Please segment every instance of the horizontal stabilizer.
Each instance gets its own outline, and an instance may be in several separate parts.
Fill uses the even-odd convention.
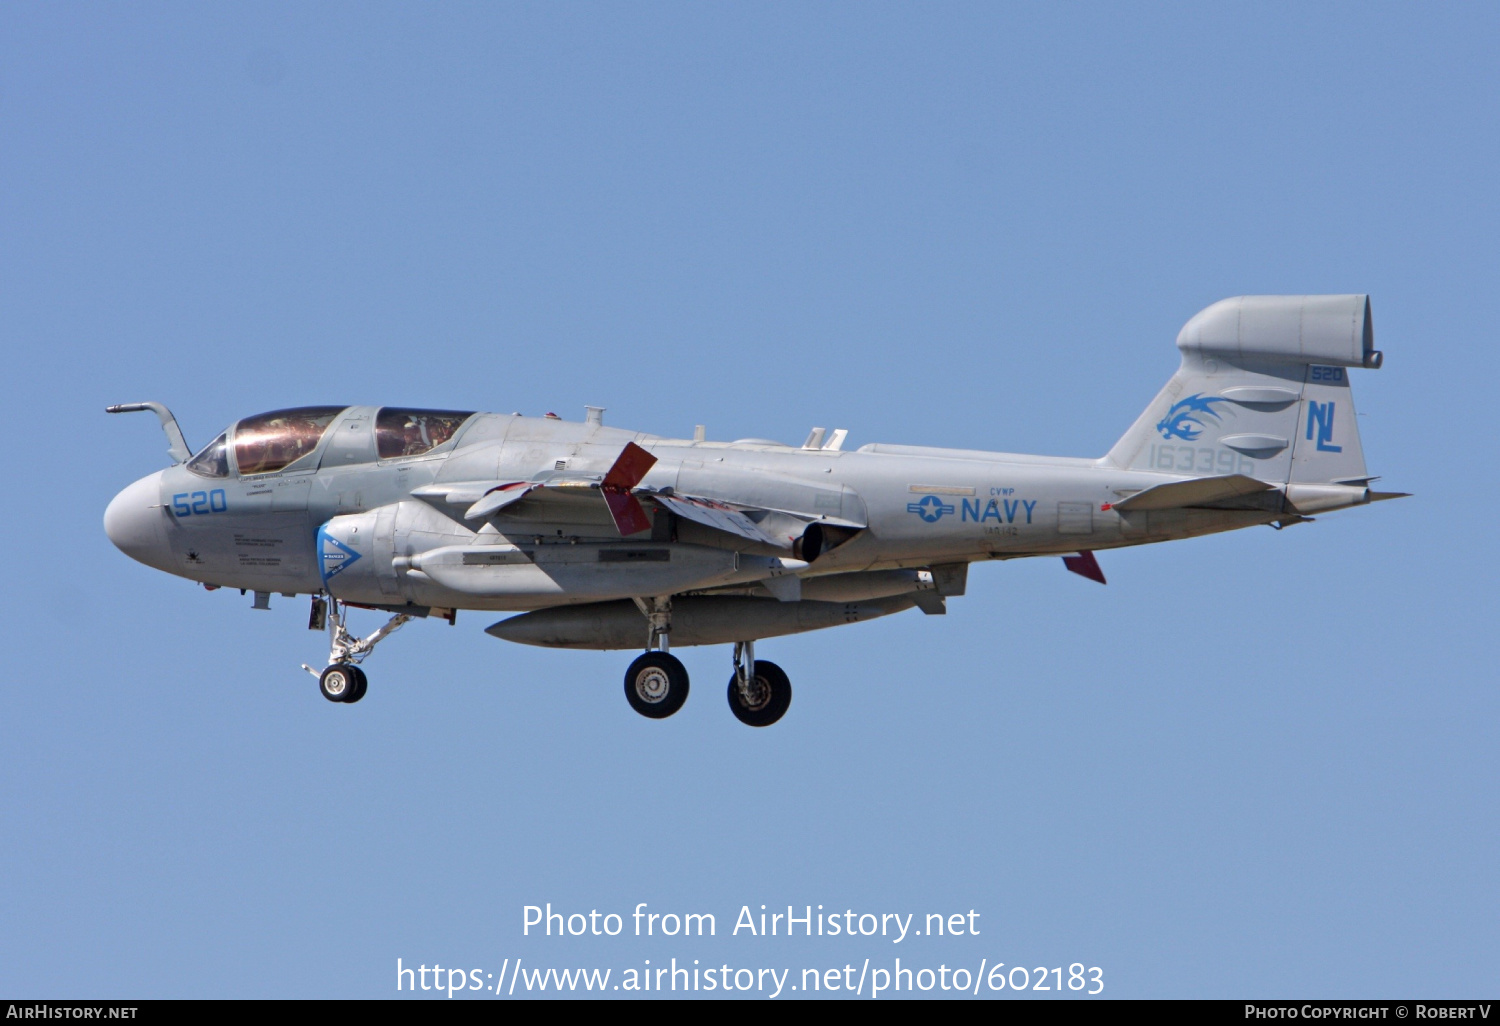
[[[1273,489],[1272,485],[1241,474],[1233,474],[1174,482],[1153,486],[1112,504],[1112,508],[1119,511],[1158,510],[1196,506],[1259,493]]]
[[[1367,494],[1370,502],[1382,501],[1404,497],[1409,497],[1414,493],[1388,492],[1381,492],[1371,491]]]

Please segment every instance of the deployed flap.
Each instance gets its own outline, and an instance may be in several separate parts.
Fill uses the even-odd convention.
[[[826,525],[857,529],[865,528],[869,524],[863,500],[850,488],[829,483],[817,483],[759,468],[754,469],[687,461],[682,464],[674,488],[675,494],[708,497],[752,514],[752,519],[759,519],[759,514],[784,513],[806,522],[818,521]]]
[[[1157,510],[1196,506],[1271,490],[1273,486],[1245,475],[1232,474],[1222,476],[1201,478],[1158,485],[1137,493],[1111,505],[1116,511]]]
[[[757,543],[785,547],[761,530],[759,526],[743,512],[727,504],[709,499],[681,495],[652,493],[651,498],[679,516]]]
[[[642,489],[642,493],[669,510],[684,518],[756,543],[791,551],[813,526],[859,530],[866,526],[863,522],[848,520],[838,517],[722,501],[701,496],[687,495],[668,489],[658,492]]]

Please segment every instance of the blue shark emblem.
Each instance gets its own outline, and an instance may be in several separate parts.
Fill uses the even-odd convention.
[[[328,534],[325,529],[321,528],[318,533],[320,568],[321,576],[325,584],[362,557],[361,555]]]
[[[943,515],[955,513],[955,508],[952,504],[944,503],[937,495],[927,495],[918,502],[908,503],[907,511],[918,514],[925,522],[932,523],[940,520]]]
[[[1197,440],[1205,426],[1199,417],[1206,414],[1218,420],[1219,414],[1211,408],[1211,403],[1229,401],[1219,397],[1203,397],[1200,392],[1180,400],[1170,407],[1166,416],[1155,426],[1164,438],[1178,438],[1189,441]]]

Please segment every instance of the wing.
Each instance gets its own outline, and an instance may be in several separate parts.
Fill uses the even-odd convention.
[[[650,530],[651,522],[633,491],[657,460],[651,453],[630,441],[603,478],[549,477],[513,482],[469,482],[429,485],[413,490],[412,495],[434,505],[456,519],[471,523],[481,521],[505,512],[529,520],[568,522],[581,514],[588,516],[598,509],[600,499],[622,537]]]
[[[720,498],[639,487],[641,481],[658,460],[654,455],[632,442],[628,443],[603,477],[543,476],[524,481],[435,484],[416,489],[411,494],[434,505],[457,520],[471,524],[501,515],[518,520],[563,523],[594,520],[605,510],[622,537],[649,531],[653,523],[642,504],[642,498],[673,514],[755,544],[790,550],[812,523],[852,530],[864,529],[866,523],[834,516],[730,501]]]

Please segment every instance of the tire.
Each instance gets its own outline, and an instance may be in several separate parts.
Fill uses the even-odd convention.
[[[636,712],[648,718],[661,719],[671,716],[680,709],[687,699],[689,691],[688,673],[680,660],[668,653],[653,651],[645,653],[632,662],[625,675],[624,686],[627,701]]]
[[[758,659],[754,665],[754,676],[750,689],[752,693],[748,702],[741,694],[736,677],[732,674],[728,687],[728,699],[731,710],[741,722],[754,727],[764,727],[775,723],[785,714],[791,702],[792,694],[789,678],[777,664]]]
[[[359,677],[357,667],[342,663],[329,666],[321,674],[319,680],[319,688],[324,697],[332,702],[345,702],[357,691]]]
[[[365,695],[368,688],[368,678],[364,671],[359,666],[351,666],[355,679],[355,688],[344,701],[349,704],[359,702]]]

